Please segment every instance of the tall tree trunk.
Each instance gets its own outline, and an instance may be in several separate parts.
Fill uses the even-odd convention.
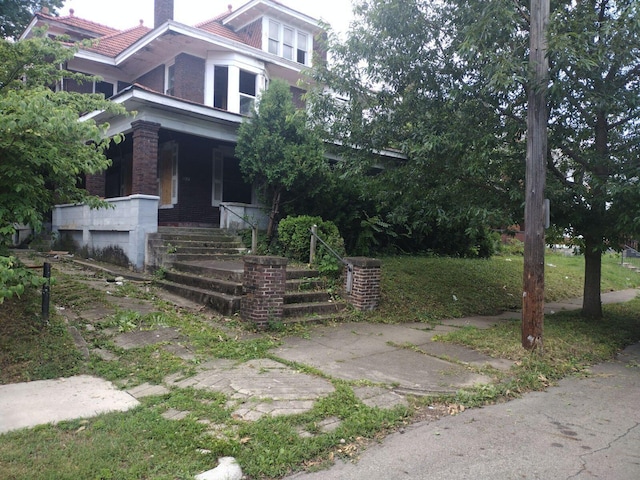
[[[272,205],[267,228],[267,236],[269,243],[274,235],[275,220],[279,212],[279,208],[281,196],[281,188],[278,188],[273,192]]]
[[[582,310],[582,315],[591,318],[602,318],[601,289],[601,275],[602,257],[601,244],[591,238],[585,238],[585,273]]]

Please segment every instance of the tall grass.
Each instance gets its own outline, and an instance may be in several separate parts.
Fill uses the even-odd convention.
[[[395,257],[383,258],[382,271],[381,304],[379,310],[371,315],[370,320],[382,322],[400,322],[429,321],[473,315],[488,315],[521,308],[523,261],[522,256],[496,256],[490,259],[466,259],[431,257]],[[549,302],[582,296],[584,277],[584,258],[580,256],[567,256],[549,251],[546,256],[545,275],[545,301]],[[601,288],[603,292],[638,287],[640,283],[640,274],[621,266],[619,255],[610,254],[603,257]]]

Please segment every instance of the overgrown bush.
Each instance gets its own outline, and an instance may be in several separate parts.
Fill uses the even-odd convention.
[[[333,222],[325,221],[320,217],[306,216],[289,216],[278,223],[278,241],[283,255],[291,259],[303,262],[307,262],[309,258],[310,241],[311,235],[310,231],[312,226],[317,224],[317,234],[324,242],[340,256],[345,256],[344,241],[337,227]],[[316,265],[322,274],[336,273],[340,271],[341,265],[338,260],[321,242],[317,242]]]
[[[496,253],[503,255],[522,256],[524,255],[524,243],[516,238],[509,238],[505,241],[500,243],[500,247]]]

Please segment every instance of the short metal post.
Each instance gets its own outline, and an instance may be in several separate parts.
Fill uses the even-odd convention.
[[[317,225],[313,224],[311,228],[310,250],[309,261],[310,266],[314,263],[315,259],[316,252],[316,248],[317,240],[316,242],[317,229]]]
[[[353,286],[354,265],[352,263],[348,263],[347,265],[345,290],[348,295],[352,292]]]
[[[43,323],[48,323],[49,319],[50,293],[50,288],[51,266],[48,262],[45,262],[43,266],[43,278],[48,280],[43,284],[42,289],[42,319]]]
[[[252,243],[251,252],[253,255],[257,255],[258,235],[258,230],[257,226],[252,226]]]

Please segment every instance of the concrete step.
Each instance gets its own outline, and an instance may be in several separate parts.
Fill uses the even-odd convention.
[[[176,283],[191,287],[196,287],[202,289],[223,293],[234,296],[242,296],[242,283],[214,277],[194,274],[172,270],[166,272],[164,279],[171,282]]]
[[[187,233],[206,234],[229,233],[227,230],[221,229],[217,227],[210,226],[206,227],[192,227],[162,226],[158,226],[158,232],[165,234],[180,234]]]
[[[303,324],[311,324],[345,320],[344,319],[346,318],[347,310],[342,311],[337,313],[325,314],[310,314],[297,317],[284,317],[281,322],[286,325]]]
[[[188,256],[201,255],[205,256],[210,255],[230,255],[234,256],[246,254],[246,249],[242,246],[219,247],[197,246],[175,246],[172,244],[169,246],[163,246],[155,247],[157,255],[164,253],[172,255],[179,255]]]
[[[242,243],[242,240],[238,236],[221,233],[217,234],[167,234],[153,233],[148,235],[148,239],[153,240],[161,240],[165,243],[170,243],[174,244],[178,242],[185,241],[219,242],[220,243]]]
[[[242,249],[219,249],[214,253],[180,253],[180,251],[174,253],[166,254],[166,259],[174,264],[179,263],[199,261],[206,262],[211,262],[238,259],[242,257],[243,253]]]
[[[286,304],[283,306],[284,310],[283,315],[285,317],[305,317],[311,315],[317,315],[336,314],[344,310],[345,304],[341,302],[327,301],[325,302],[318,302],[300,303]]]
[[[293,304],[325,303],[330,301],[331,297],[327,291],[308,291],[306,292],[289,292],[285,293],[284,299],[284,303],[288,305]]]
[[[227,280],[233,282],[242,283],[243,279],[244,265],[238,261],[213,261],[211,260],[206,262],[202,261],[175,262],[171,268],[179,272],[217,279]]]
[[[166,280],[157,280],[157,285],[166,290],[203,305],[207,306],[220,314],[229,316],[237,313],[240,309],[240,305],[241,297],[213,291]]]
[[[207,248],[239,248],[244,247],[243,243],[239,240],[233,241],[220,241],[212,240],[208,238],[204,239],[192,239],[184,238],[168,242],[165,238],[158,237],[148,239],[148,245],[152,248],[165,248],[174,247],[179,249],[188,248],[206,247]]]
[[[286,290],[289,292],[303,292],[324,289],[326,286],[324,280],[318,277],[308,278],[299,278],[287,279],[286,284]]]

